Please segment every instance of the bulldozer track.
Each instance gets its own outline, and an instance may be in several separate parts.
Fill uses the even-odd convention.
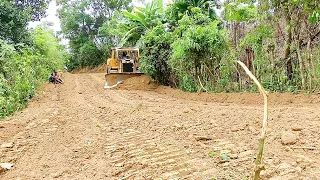
[[[26,109],[0,122],[0,163],[7,162],[14,164],[14,168],[8,171],[0,172],[0,179],[66,179],[70,180],[87,179],[115,180],[124,179],[136,180],[143,179],[193,179],[197,180],[218,179],[243,179],[251,174],[261,126],[262,106],[255,104],[250,104],[257,96],[242,94],[242,98],[249,98],[242,102],[238,98],[232,99],[230,94],[226,95],[228,102],[212,102],[205,100],[197,100],[198,95],[173,90],[169,90],[162,93],[157,91],[131,90],[126,89],[108,90],[103,89],[105,83],[104,74],[67,74],[63,76],[65,83],[60,85],[46,84],[45,92],[31,102]],[[264,155],[265,163],[267,170],[264,175],[264,179],[319,179],[320,175],[319,138],[320,127],[319,120],[319,105],[317,99],[308,99],[303,96],[302,102],[298,105],[292,104],[286,105],[280,104],[270,106],[270,120]],[[285,130],[296,134],[297,138],[294,146],[299,147],[314,146],[315,150],[306,150],[300,149],[290,150],[290,145],[282,145],[281,135]],[[230,160],[224,160],[220,157],[222,152],[229,156]],[[298,101],[290,94],[286,99]],[[292,131],[293,127],[299,131]]]
[[[155,179],[170,179],[174,178],[179,179],[184,179],[192,177],[191,174],[196,172],[189,163],[190,160],[186,152],[172,145],[167,145],[158,138],[152,138],[144,135],[140,132],[132,129],[127,129],[124,133],[119,136],[115,135],[115,132],[111,132],[107,134],[109,144],[108,142],[106,145],[106,153],[110,158],[112,164],[116,169],[113,175],[122,179],[136,178]],[[113,137],[122,137],[120,138],[111,138]]]

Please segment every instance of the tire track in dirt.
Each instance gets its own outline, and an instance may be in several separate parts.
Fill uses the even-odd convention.
[[[15,166],[12,170],[0,175],[0,179],[109,179],[241,179],[250,173],[252,167],[261,125],[262,106],[222,102],[208,102],[187,97],[183,98],[174,97],[168,92],[161,94],[155,91],[125,90],[104,90],[104,74],[65,74],[65,84],[54,87],[50,85],[45,97],[39,99],[22,112],[17,114],[4,123],[0,122],[4,126],[15,123],[23,124],[22,128],[14,135],[5,139],[0,139],[1,143],[8,142],[13,142],[13,148],[0,149],[0,162],[13,162]],[[299,137],[294,146],[311,146],[319,147],[319,113],[317,104],[292,105],[285,106],[270,107],[270,123],[268,129],[268,137],[264,154],[268,170],[263,177],[282,179],[317,179],[319,175],[319,150],[310,151],[306,150],[290,150],[290,146],[281,145],[281,132],[286,131],[291,131],[291,126],[298,125],[303,129],[294,133]],[[221,162],[220,153],[223,151],[229,153],[231,159],[227,162]],[[181,97],[190,95],[181,93]],[[201,140],[202,136],[210,140]],[[207,152],[211,152],[213,157],[209,156]]]
[[[173,145],[168,145],[159,138],[155,137],[150,137],[150,134],[143,134],[142,132],[132,129],[128,129],[125,125],[120,129],[114,130],[105,134],[107,138],[107,143],[105,144],[106,154],[109,158],[111,167],[110,166],[111,171],[108,177],[119,179],[135,179],[139,178],[154,179],[158,178],[163,179],[185,177],[185,178],[195,172],[188,162],[190,161],[186,151]],[[107,90],[101,94],[103,94],[113,100],[114,103],[122,107],[120,111],[116,108],[111,107],[109,111],[117,112],[113,116],[114,122],[118,119],[129,118],[127,119],[133,118],[132,113],[139,109],[141,103],[146,103],[145,101],[156,103],[155,98],[147,99],[139,98],[138,92],[121,91]],[[100,79],[93,75],[88,76],[97,82],[101,83]],[[94,97],[91,101],[99,102],[99,100]],[[160,99],[165,103],[165,99],[161,98]],[[116,128],[117,124],[113,124]],[[137,95],[139,100],[137,102]]]
[[[108,143],[105,144],[106,151],[106,155],[111,157],[106,161],[110,161],[112,172],[108,177],[118,177],[121,179],[130,179],[140,177],[155,179],[156,177],[165,179],[173,177],[182,177],[191,174],[195,172],[188,163],[189,160],[186,152],[174,146],[164,145],[159,138],[151,138],[146,135],[144,135],[140,132],[132,129],[128,129],[123,133],[118,133],[122,131],[108,133],[103,135],[106,139]],[[128,92],[114,91],[111,90],[103,93],[98,89],[94,89],[91,87],[90,91],[97,93],[101,93],[94,97],[86,99],[92,104],[100,104],[101,100],[99,96],[107,95],[117,102],[117,106],[121,106],[123,112],[128,112],[126,109],[136,108],[137,102],[133,102],[132,99],[128,98]],[[83,87],[87,85],[89,81],[95,81],[101,84],[101,80],[91,75],[81,78],[81,83]],[[117,111],[119,114],[113,118],[116,119],[131,116],[127,113],[120,113],[122,111]],[[154,173],[150,169],[157,169]],[[114,111],[117,109],[110,108]],[[85,91],[82,95],[86,95]]]
[[[37,179],[43,176],[47,177],[59,177],[70,178],[69,174],[73,172],[77,174],[77,176],[73,176],[73,178],[77,177],[81,179],[87,177],[94,176],[91,173],[85,174],[78,170],[83,168],[84,162],[89,163],[91,156],[97,151],[84,151],[81,149],[90,148],[85,146],[90,139],[95,139],[99,138],[96,134],[95,127],[86,127],[89,125],[96,122],[95,117],[90,118],[90,114],[86,113],[93,110],[93,106],[85,100],[85,96],[82,94],[86,93],[86,89],[78,76],[73,75],[69,75],[66,81],[67,85],[60,85],[51,90],[54,92],[52,101],[48,101],[54,108],[44,109],[51,114],[42,116],[46,119],[32,121],[26,126],[25,130],[19,133],[24,135],[21,139],[26,136],[30,136],[32,137],[31,141],[26,142],[21,148],[25,151],[19,154],[20,158],[13,155],[17,152],[13,151],[12,155],[8,153],[4,155],[7,157],[13,157],[20,161],[15,162],[11,160],[4,160],[0,162],[14,162],[16,167],[20,167],[18,171],[13,169],[12,173],[8,174],[3,178],[8,179],[16,177],[22,177],[28,179]],[[26,162],[38,162],[31,165],[33,167],[31,171]],[[79,158],[75,158],[75,154],[79,154]],[[54,173],[53,169],[60,169]],[[72,153],[72,151],[82,153]],[[45,170],[47,172],[40,173]],[[14,136],[12,139],[16,139]]]
[[[116,135],[117,132],[111,132],[107,133],[108,141],[106,145],[106,154],[110,157],[111,163],[114,169],[111,175],[120,179],[137,179],[141,178],[150,179],[176,179],[180,178],[185,179],[192,177],[196,171],[189,162],[191,161],[187,152],[173,145],[168,145],[159,138],[146,136],[140,132],[132,129],[126,129],[125,132],[120,135]],[[117,137],[119,138],[112,138]]]

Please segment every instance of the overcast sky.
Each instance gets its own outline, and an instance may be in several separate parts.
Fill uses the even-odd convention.
[[[53,25],[52,29],[55,31],[60,31],[61,29],[60,25],[60,21],[58,17],[57,16],[57,10],[58,8],[55,0],[53,1],[51,1],[48,8],[46,13],[47,15],[46,17],[41,19],[41,21],[31,22],[29,24],[29,28],[35,28],[35,27],[43,22],[49,22],[53,23]]]

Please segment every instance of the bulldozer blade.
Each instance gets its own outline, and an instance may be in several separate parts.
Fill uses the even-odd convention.
[[[143,75],[143,73],[113,73],[111,74],[107,74],[105,75],[106,81],[105,87],[103,88],[108,89],[110,89],[116,87],[120,84],[127,79],[129,79],[129,78]]]

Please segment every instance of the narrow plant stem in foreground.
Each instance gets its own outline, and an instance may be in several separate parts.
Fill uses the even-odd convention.
[[[255,76],[254,76],[243,62],[239,61],[237,61],[240,65],[245,71],[248,75],[254,82],[258,87],[261,94],[263,95],[264,99],[264,113],[262,129],[261,136],[259,140],[258,153],[256,158],[254,172],[253,179],[256,180],[260,179],[260,171],[265,170],[262,159],[264,148],[265,141],[266,135],[267,124],[268,114],[268,98],[267,93],[262,86]]]
[[[208,92],[207,89],[205,89],[202,83],[199,76],[197,76],[201,87],[204,91],[205,90],[205,92]]]

